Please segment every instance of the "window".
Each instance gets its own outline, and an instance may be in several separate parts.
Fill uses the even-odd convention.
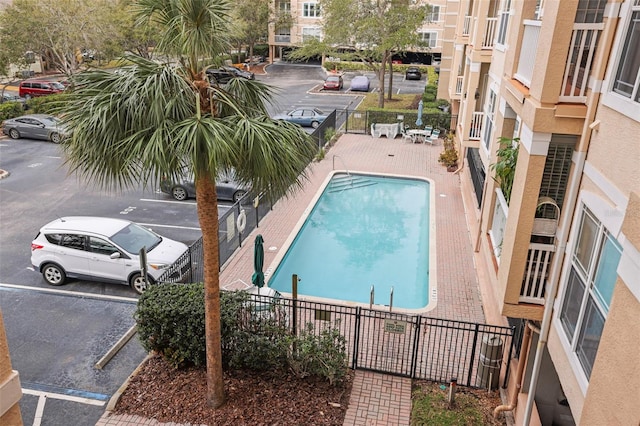
[[[499,28],[496,40],[497,44],[505,44],[509,20],[510,11],[511,7],[511,0],[502,0],[501,7],[499,13]]]
[[[320,27],[303,27],[302,30],[302,38],[303,42],[312,39],[321,39],[322,31]]]
[[[617,269],[621,254],[621,246],[588,209],[583,207],[577,238],[571,260],[571,268],[559,316],[562,328],[571,345],[572,351],[579,362],[587,378],[589,378],[592,370],[617,277]]]
[[[60,244],[61,246],[78,250],[85,250],[85,240],[84,236],[75,234],[67,234],[62,237]]]
[[[303,16],[306,17],[317,18],[321,16],[320,11],[320,6],[318,3],[314,2],[312,3],[303,3]]]
[[[427,16],[427,22],[438,22],[440,19],[440,6],[432,5],[430,5],[430,12]]]
[[[94,237],[89,237],[89,246],[91,252],[105,255],[109,256],[113,253],[120,251],[110,243],[102,239]]]
[[[433,48],[437,47],[437,32],[420,32],[421,41],[427,46],[431,48]]]
[[[496,106],[496,93],[492,90],[490,90],[488,100],[485,106],[485,122],[482,128],[482,137],[484,145],[488,152],[491,144],[492,132],[494,122],[494,118]]]
[[[623,39],[623,46],[620,54],[612,90],[616,93],[632,100],[640,103],[640,55],[637,54],[640,50],[640,2],[635,2],[633,7],[630,21]]]
[[[279,5],[279,11],[283,13],[290,13],[291,9],[291,3],[289,2],[280,2]]]

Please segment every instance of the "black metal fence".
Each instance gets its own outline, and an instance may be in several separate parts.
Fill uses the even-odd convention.
[[[345,133],[366,134],[370,134],[371,125],[375,123],[390,123],[403,122],[408,128],[417,127],[415,123],[417,119],[417,111],[404,111],[370,110],[362,111],[345,109],[336,111],[336,123],[341,131]],[[456,127],[457,116],[442,112],[442,113],[422,114],[423,126],[432,126],[433,129],[439,128],[443,134]]]
[[[477,148],[467,148],[467,163],[469,167],[471,179],[473,184],[477,202],[478,209],[481,205],[486,175],[483,164],[480,158],[479,151]]]
[[[274,320],[294,334],[311,329],[306,326],[311,323],[314,334],[318,334],[329,327],[339,330],[346,341],[350,368],[367,370],[419,379],[443,382],[456,378],[459,385],[471,387],[496,389],[502,376],[506,387],[509,371],[508,360],[512,357],[515,327],[496,326],[478,323],[448,320],[381,310],[289,299],[280,297],[253,296],[252,306],[260,317]]]

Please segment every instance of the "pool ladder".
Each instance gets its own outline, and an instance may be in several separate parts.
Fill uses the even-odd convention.
[[[370,289],[370,307],[369,307],[371,310],[374,304],[374,300],[375,290],[373,284]],[[393,305],[394,287],[392,286],[390,290],[390,295],[389,310],[391,313]]]

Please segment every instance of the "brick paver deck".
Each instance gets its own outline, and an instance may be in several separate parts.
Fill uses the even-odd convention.
[[[435,195],[437,274],[437,305],[425,315],[446,319],[485,322],[474,259],[472,241],[465,216],[465,209],[460,190],[460,179],[457,174],[448,172],[437,160],[442,149],[442,140],[433,145],[406,143],[401,139],[389,140],[385,138],[375,139],[370,136],[349,134],[341,137],[338,143],[328,151],[325,159],[309,166],[309,179],[302,190],[287,198],[279,201],[253,234],[261,233],[265,241],[265,274],[272,272],[273,262],[278,252],[285,244],[296,224],[333,168],[358,172],[372,172],[425,177],[433,180]],[[345,419],[345,425],[409,425],[411,405],[411,380],[372,372],[356,371],[349,407]],[[245,283],[249,283],[253,270],[253,244],[246,243],[227,263],[221,275],[221,287],[231,289],[244,287]],[[108,411],[96,425],[105,426],[159,425],[157,421],[133,416],[109,416]],[[245,241],[253,241],[252,235]]]

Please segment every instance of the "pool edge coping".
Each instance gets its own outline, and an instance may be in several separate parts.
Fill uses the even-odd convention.
[[[397,173],[384,173],[339,169],[330,171],[305,208],[300,217],[281,246],[278,252],[265,271],[265,286],[269,287],[269,282],[273,272],[277,269],[298,234],[331,180],[337,174],[354,174],[374,176],[381,176],[424,181],[428,182],[430,186],[429,197],[429,273],[427,303],[424,307],[415,309],[399,308],[392,308],[395,312],[411,314],[420,314],[429,312],[435,309],[437,305],[437,279],[436,214],[435,181],[427,177],[396,174]],[[338,304],[346,306],[359,306],[368,308],[370,304],[304,295],[297,299],[314,302]],[[374,304],[373,307],[383,307],[388,309],[387,305]],[[291,293],[279,292],[284,296],[291,297]]]

